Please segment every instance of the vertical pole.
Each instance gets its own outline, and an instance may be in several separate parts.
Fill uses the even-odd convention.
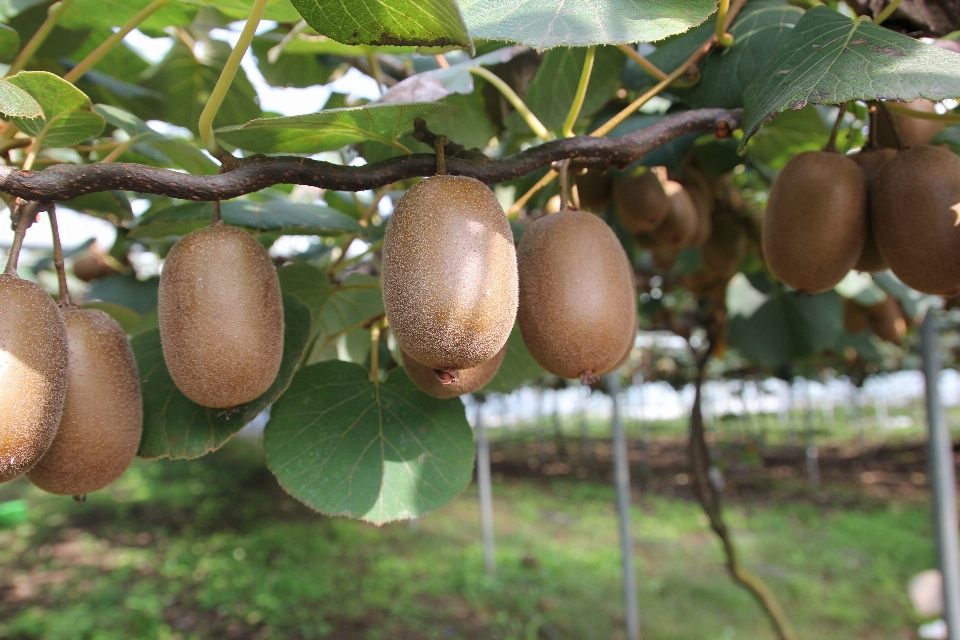
[[[477,470],[479,491],[482,538],[484,557],[484,561],[486,573],[491,576],[495,575],[494,539],[493,518],[492,488],[489,445],[485,428],[482,418],[483,402],[478,400],[475,425],[477,440]]]
[[[920,345],[926,391],[926,407],[930,435],[929,446],[930,476],[934,502],[935,523],[940,570],[943,576],[945,615],[948,627],[948,640],[960,640],[960,541],[958,537],[958,521],[956,503],[956,482],[952,442],[939,396],[938,381],[941,366],[938,351],[938,332],[935,309],[930,309],[920,327]]]
[[[820,476],[818,458],[818,449],[815,440],[815,434],[813,420],[813,412],[812,395],[810,389],[810,380],[805,380],[806,400],[805,423],[806,458],[808,477],[808,481],[811,487],[815,488],[819,486]]]
[[[640,622],[638,605],[636,576],[633,569],[633,542],[630,525],[631,490],[630,485],[629,464],[626,437],[619,413],[618,403],[620,388],[619,379],[616,374],[611,374],[606,377],[608,389],[612,399],[612,424],[614,452],[614,471],[620,531],[623,569],[623,580],[626,620],[627,640],[640,640]]]

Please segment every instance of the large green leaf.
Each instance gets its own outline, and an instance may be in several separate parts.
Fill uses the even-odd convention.
[[[116,224],[134,219],[130,202],[125,192],[121,191],[106,191],[104,192],[94,192],[63,202],[63,206],[92,216],[110,221]]]
[[[20,42],[19,33],[14,29],[4,24],[0,24],[0,61],[6,62],[11,60],[18,52],[20,48]]]
[[[223,221],[228,225],[241,227],[256,232],[278,232],[290,235],[338,235],[346,233],[360,233],[363,229],[355,220],[327,206],[301,204],[279,199],[260,202],[241,200],[223,201],[220,206]],[[209,225],[212,219],[212,204],[208,202],[190,202],[146,213],[140,217],[128,236],[132,239],[139,238],[154,238],[185,234],[196,229]]]
[[[473,51],[473,45],[455,1],[451,0],[353,0],[346,2],[339,0],[291,0],[306,22],[319,33],[345,44],[358,44],[429,47],[446,49],[459,48]]]
[[[225,61],[231,50],[225,42],[206,40],[203,58],[198,59],[188,47],[178,40],[161,63],[144,81],[144,85],[163,94],[164,98],[160,103],[160,110],[157,118],[197,133],[197,122],[219,77]],[[238,73],[231,85],[214,121],[214,126],[223,126],[246,122],[263,114],[256,102],[256,92],[245,73]]]
[[[310,312],[292,296],[284,295],[284,351],[279,373],[270,388],[257,399],[233,411],[203,407],[188,400],[176,387],[165,365],[159,331],[155,329],[138,335],[131,341],[140,374],[144,406],[143,434],[138,455],[147,458],[195,458],[216,450],[275,401],[286,390],[300,361],[309,338],[310,324]]]
[[[251,11],[254,0],[181,0],[182,2],[204,6],[210,6],[230,17],[238,20],[247,18]],[[288,0],[269,0],[262,19],[288,23],[294,23],[300,20],[300,15]]]
[[[919,41],[876,25],[865,18],[850,19],[827,7],[816,7],[806,12],[777,51],[745,93],[744,142],[757,131],[764,122],[775,114],[788,109],[798,109],[808,104],[836,104],[851,100],[896,99],[909,102],[921,97],[937,101],[960,96],[960,55]]]
[[[475,448],[463,405],[458,399],[439,400],[426,395],[414,386],[402,369],[394,370],[385,382],[373,382],[362,366],[333,360],[304,368],[296,375],[286,394],[275,403],[263,437],[268,466],[286,491],[309,506],[323,513],[357,518],[378,524],[416,517],[446,504],[471,481]]]
[[[329,298],[333,293],[333,288],[326,275],[323,271],[309,264],[303,263],[295,263],[283,267],[278,272],[282,292],[294,296],[310,310],[315,331]]]
[[[313,52],[301,53],[294,52],[289,44],[271,54],[272,50],[283,42],[289,33],[285,30],[277,29],[255,38],[251,46],[257,61],[257,66],[267,82],[272,86],[304,88],[327,83],[330,77],[343,60],[330,56],[321,56]]]
[[[524,101],[547,128],[558,131],[563,125],[575,97],[586,55],[586,48],[564,48],[551,49],[545,55],[525,94]],[[616,47],[598,47],[586,95],[581,110],[581,117],[590,116],[605,105],[619,87],[625,55]]]
[[[154,0],[75,0],[59,20],[59,24],[71,29],[86,27],[120,27]],[[193,21],[197,8],[180,2],[171,2],[158,9],[138,26],[143,29],[162,31],[165,27],[186,25]]]
[[[0,80],[0,112],[9,117],[28,118],[37,118],[43,116],[43,111],[39,103],[28,93],[14,84],[6,80]]]
[[[715,0],[592,0],[497,0],[460,0],[460,7],[471,35],[475,38],[512,41],[529,45],[541,50],[561,46],[586,46],[594,44],[621,44],[654,41],[683,32],[704,21],[716,8]]]
[[[32,136],[42,138],[42,146],[47,147],[69,146],[99,135],[106,123],[101,116],[91,111],[92,104],[89,98],[72,84],[51,73],[43,71],[20,72],[6,80],[31,95],[42,108],[43,114],[41,118],[14,118],[14,123],[24,132]]]
[[[437,119],[452,115],[457,111],[455,106],[443,104],[386,104],[325,110],[318,113],[300,116],[257,119],[243,125],[219,129],[216,133],[219,140],[246,150],[265,153],[302,153],[311,154],[339,149],[350,144],[369,141],[406,149],[396,141],[402,134],[412,131],[415,118],[426,118]]]
[[[764,283],[771,287],[769,294],[760,293],[744,275],[738,274],[731,282],[727,291],[727,302],[729,321],[729,341],[745,358],[773,366],[779,366],[834,345],[842,329],[840,297],[833,291],[812,295],[789,291],[778,283]]]
[[[95,280],[87,294],[87,299],[94,300],[122,305],[142,314],[157,307],[159,278],[152,277],[142,281],[132,274],[119,274],[117,275]]]
[[[797,111],[789,110],[777,115],[752,138],[747,147],[747,154],[750,158],[759,160],[776,170],[781,169],[794,156],[804,151],[822,150],[829,140],[830,129],[818,111],[821,107],[810,105]]]
[[[481,391],[500,393],[509,393],[519,388],[525,384],[546,374],[545,370],[534,360],[524,343],[518,325],[515,325],[507,341],[507,349],[503,362],[492,380]]]
[[[734,108],[743,106],[743,93],[773,55],[777,48],[803,14],[803,10],[789,4],[784,0],[750,0],[741,11],[728,32],[736,38],[732,47],[714,48],[699,65],[701,76],[699,82],[691,88],[671,87],[670,91],[693,108],[711,107]],[[685,62],[711,35],[715,27],[715,19],[658,48],[648,59],[660,69],[670,72]]]

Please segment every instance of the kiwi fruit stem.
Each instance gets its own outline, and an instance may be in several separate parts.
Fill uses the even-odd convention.
[[[70,296],[66,276],[62,246],[59,233],[55,205],[51,204],[48,211],[52,233],[53,253],[53,261],[58,278],[59,292],[59,297],[58,306],[62,307],[71,307],[75,306]]]
[[[221,205],[219,199],[211,202],[212,207],[212,211],[211,220],[212,218],[211,226],[216,226],[223,225],[221,209]]]
[[[890,110],[886,106],[881,100],[879,103],[879,109],[882,113],[885,120],[890,129],[895,141],[897,150],[901,150],[905,148],[905,144],[897,122]]]
[[[15,234],[11,244],[10,252],[4,274],[16,276],[19,257],[26,230],[33,223],[33,217],[27,213],[25,203],[18,202],[11,211],[11,217],[13,222]]]
[[[836,139],[845,114],[849,104],[847,101],[839,105],[839,110],[827,144],[823,150],[830,152],[836,152]]]
[[[444,146],[449,140],[445,135],[438,135],[434,141],[434,147],[437,167],[436,172],[437,175],[446,175],[447,173],[445,162],[445,155]]]

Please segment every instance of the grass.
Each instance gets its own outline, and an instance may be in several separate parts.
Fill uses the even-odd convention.
[[[28,504],[27,520],[0,532],[0,637],[11,639],[73,640],[230,638],[437,639],[623,638],[620,563],[613,489],[602,484],[566,479],[527,481],[501,479],[494,485],[498,575],[492,579],[483,573],[477,500],[473,486],[448,506],[413,523],[397,523],[380,528],[312,513],[278,490],[255,443],[237,439],[218,452],[196,461],[137,462],[118,483],[81,503],[41,493],[22,479],[0,486],[0,503],[19,498]],[[912,574],[935,565],[929,512],[924,501],[859,501],[857,507],[755,500],[731,505],[727,514],[746,565],[766,579],[784,603],[801,638],[827,640],[912,638],[914,626],[904,586]],[[646,495],[634,501],[633,519],[644,638],[655,640],[716,640],[773,638],[757,605],[726,577],[719,548],[696,504],[689,500]]]

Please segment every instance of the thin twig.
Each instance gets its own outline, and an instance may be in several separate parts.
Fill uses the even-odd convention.
[[[877,15],[873,19],[874,24],[879,25],[881,24],[893,14],[901,4],[903,0],[892,0],[892,2]]]
[[[11,219],[14,236],[12,242],[4,275],[17,275],[17,271],[19,256],[26,231],[33,223],[37,212],[37,203],[18,200],[10,210]]]
[[[495,74],[481,66],[469,67],[468,71],[482,78],[491,84],[501,93],[520,115],[535,134],[544,141],[552,140],[553,136],[510,86]]]
[[[824,150],[828,152],[836,152],[836,140],[842,122],[849,105],[848,101],[839,105],[838,113],[829,138]]]
[[[900,131],[899,125],[891,112],[890,106],[885,102],[881,101],[877,103],[878,107],[886,121],[892,133],[898,150],[903,150],[906,146]]]
[[[434,147],[436,159],[436,175],[442,176],[447,174],[445,159],[444,147],[448,140],[447,136],[441,135],[436,137],[434,144]]]
[[[587,50],[585,59],[577,89],[572,103],[566,119],[562,128],[561,133],[564,137],[574,137],[573,128],[580,113],[584,102],[592,71],[595,59],[596,50],[596,46],[589,46]]]
[[[47,210],[49,216],[52,233],[53,253],[53,263],[58,277],[59,291],[59,297],[58,306],[65,308],[75,306],[69,293],[62,248],[56,214],[56,205],[51,202]]]

